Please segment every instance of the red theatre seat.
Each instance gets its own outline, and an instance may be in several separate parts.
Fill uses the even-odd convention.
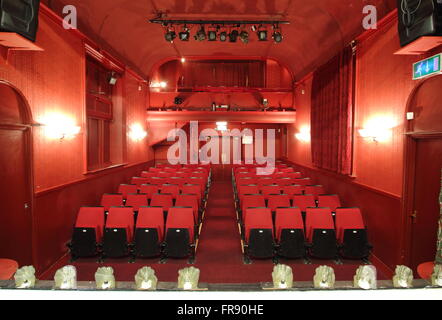
[[[118,189],[118,193],[123,195],[123,197],[126,201],[128,193],[129,194],[136,194],[138,191],[138,187],[137,185],[133,185],[121,184]]]
[[[294,259],[303,258],[306,254],[304,230],[304,224],[301,212],[299,208],[281,208],[276,210],[275,221],[276,236],[278,244],[278,255],[285,258]]]
[[[140,194],[146,194],[149,200],[150,199],[151,199],[153,195],[154,194],[158,193],[160,188],[158,185],[146,184],[144,184],[139,187]]]
[[[123,195],[121,194],[104,194],[102,197],[101,202],[101,206],[103,206],[105,210],[105,211],[109,211],[110,208],[116,206],[116,207],[123,206]]]
[[[316,207],[316,204],[315,199],[313,195],[297,195],[293,196],[293,205],[300,208],[302,212],[306,212],[307,208],[312,207]]]
[[[241,201],[241,206],[242,212],[245,212],[246,209],[249,208],[266,207],[265,198],[263,195],[257,194],[255,195],[245,195]]]
[[[173,199],[176,199],[179,193],[180,193],[180,189],[179,185],[165,184],[161,186],[160,187],[161,194],[171,194]]]
[[[133,177],[131,180],[131,184],[134,184],[138,186],[138,187],[142,185],[143,184],[147,184],[149,182],[149,178],[139,177]]]
[[[330,208],[332,212],[335,212],[338,207],[341,207],[341,204],[340,199],[338,195],[322,195],[318,196],[318,207],[326,207]]]
[[[199,207],[198,196],[194,194],[179,194],[176,200],[175,206],[178,207],[191,207],[193,210],[195,222],[196,225],[201,219],[201,217],[199,213]]]
[[[282,190],[284,194],[287,194],[293,198],[294,195],[301,195],[303,194],[303,190],[302,186],[298,185],[289,185],[283,187]]]
[[[356,259],[361,259],[368,258],[372,247],[369,243],[366,229],[361,212],[359,208],[338,208],[336,211],[336,228],[338,243],[340,246],[341,255],[345,258]]]
[[[291,207],[290,195],[284,195],[280,194],[278,195],[269,195],[268,200],[268,207],[274,212],[275,212],[277,208],[282,208]]]
[[[182,194],[196,194],[198,197],[199,204],[200,203],[203,198],[203,194],[201,191],[201,187],[198,185],[185,184],[181,189]]]
[[[134,255],[138,257],[145,258],[159,256],[161,253],[161,244],[164,239],[164,217],[162,208],[142,207],[139,210],[136,225],[134,243]]]
[[[103,244],[103,253],[104,257],[111,257],[115,258],[127,256],[130,254],[130,245],[133,241],[134,223],[134,213],[132,208],[122,207],[113,207],[110,208],[106,223]]]
[[[282,188],[281,186],[277,184],[272,184],[274,185],[266,185],[261,187],[260,189],[262,194],[268,199],[270,195],[275,194],[281,194],[281,190]]]
[[[261,211],[253,210],[247,212],[247,218],[244,225],[245,233],[245,240],[246,244],[244,248],[247,260],[251,257],[264,259],[274,257],[274,243],[272,214],[270,209],[260,210]]]
[[[68,246],[70,249],[72,259],[74,260],[79,257],[90,257],[98,255],[98,244],[101,244],[103,237],[103,233],[105,221],[105,212],[103,207],[82,207],[79,211],[74,228],[72,239]]]
[[[169,211],[166,224],[166,235],[164,249],[164,253],[165,257],[179,258],[194,257],[195,253],[195,247],[194,245],[196,241],[195,236],[195,228],[193,210],[192,208],[178,208],[172,207]]]
[[[147,206],[148,206],[148,195],[146,194],[129,194],[125,205],[127,207],[132,207],[134,211],[138,211],[140,207]]]
[[[173,196],[170,194],[154,194],[152,197],[150,204],[150,206],[155,207],[162,207],[163,209],[163,211],[168,211],[173,205]]]
[[[328,259],[336,258],[338,253],[337,251],[336,234],[333,218],[329,208],[307,208],[306,219],[306,237],[310,244],[310,255],[317,258]]]
[[[325,194],[324,187],[321,185],[310,185],[305,187],[305,194],[309,194],[314,195],[316,200],[318,200],[318,196],[321,195]]]

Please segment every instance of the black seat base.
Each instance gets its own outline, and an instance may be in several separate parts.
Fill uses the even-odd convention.
[[[273,235],[271,229],[251,229],[247,249],[247,255],[250,257],[261,259],[273,258],[275,253],[274,246]]]
[[[71,243],[67,246],[70,248],[71,258],[74,260],[80,257],[93,257],[98,255],[97,245],[96,238],[96,230],[93,228],[74,228],[74,230]]]
[[[342,257],[349,259],[365,259],[369,257],[370,253],[371,246],[368,241],[367,231],[364,229],[348,229],[344,231],[344,242],[340,250]]]
[[[103,255],[106,257],[116,258],[125,257],[130,255],[129,245],[127,239],[126,229],[122,228],[106,228],[104,233],[103,246]]]
[[[313,239],[312,244],[310,250],[310,256],[321,259],[335,259],[338,254],[337,247],[335,230],[331,229],[315,229],[313,235]]]
[[[134,252],[134,256],[142,258],[150,258],[159,256],[161,253],[161,245],[159,241],[159,238],[157,229],[149,228],[140,228],[135,230]]]
[[[190,238],[188,229],[183,229],[171,228],[167,230],[163,253],[165,257],[176,258],[184,258],[188,257],[191,253],[190,246]]]
[[[281,237],[277,252],[278,256],[290,259],[298,259],[306,257],[305,239],[303,230],[299,229],[282,229]]]

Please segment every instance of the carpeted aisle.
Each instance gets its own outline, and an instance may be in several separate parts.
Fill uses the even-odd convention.
[[[229,283],[248,283],[271,282],[271,274],[274,266],[271,260],[255,261],[250,265],[244,265],[243,263],[239,232],[236,220],[232,186],[231,181],[213,181],[211,187],[203,226],[196,258],[195,266],[201,270],[200,281],[214,284]],[[165,282],[173,282],[177,280],[178,270],[185,267],[189,267],[186,260],[169,260],[164,264],[159,264],[159,259],[145,260],[139,260],[135,263],[129,264],[126,259],[116,260],[108,260],[103,264],[98,264],[95,259],[83,259],[74,263],[78,271],[78,280],[83,281],[93,281],[96,269],[100,266],[112,266],[118,281],[132,281],[138,269],[144,266],[149,266],[155,269],[158,279]],[[306,265],[301,261],[280,261],[293,267],[295,281],[312,281],[317,266],[324,264],[332,266],[335,270],[337,281],[347,281],[352,279],[358,266],[358,262],[346,262],[342,265],[337,266],[332,261],[315,261],[310,265]],[[53,279],[56,269],[69,263],[66,258],[43,275],[45,279]],[[380,280],[384,277],[379,275]]]

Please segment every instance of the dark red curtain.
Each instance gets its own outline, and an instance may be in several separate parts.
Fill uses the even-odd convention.
[[[349,176],[352,172],[352,152],[353,112],[353,72],[354,64],[352,48],[348,47],[341,52],[340,54],[318,69],[314,74],[312,93],[311,126],[311,136],[312,158],[314,166]]]
[[[183,78],[182,85],[185,87],[243,87],[260,88],[264,87],[265,81],[265,61],[236,61],[206,60],[204,61],[189,61],[183,68]]]

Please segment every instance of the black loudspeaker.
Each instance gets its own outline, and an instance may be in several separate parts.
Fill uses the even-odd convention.
[[[398,16],[399,24],[398,22],[401,46],[404,46],[423,36],[442,36],[442,0],[397,0],[399,18]]]
[[[0,32],[15,32],[32,41],[35,42],[38,25],[38,15],[40,4],[40,0],[0,0]]]
[[[176,97],[174,101],[175,105],[180,105],[184,103],[184,102],[183,98],[179,97]]]

